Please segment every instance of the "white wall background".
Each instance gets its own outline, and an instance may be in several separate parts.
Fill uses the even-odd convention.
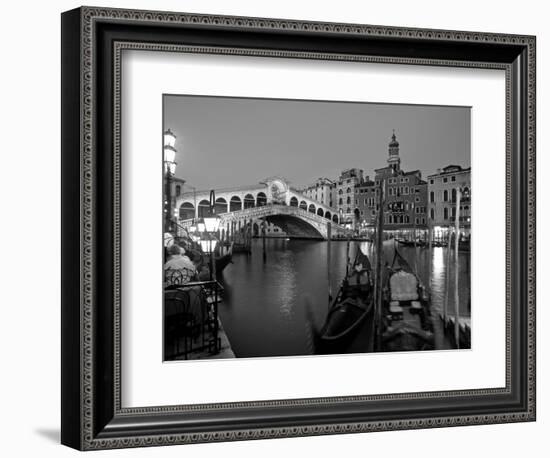
[[[77,453],[59,445],[60,347],[60,12],[79,6],[77,1],[60,0],[54,3],[33,1],[3,4],[1,33],[2,64],[0,91],[0,202],[2,214],[0,222],[0,409],[1,452],[3,456],[69,456]],[[451,3],[434,1],[388,1],[382,2],[273,0],[261,2],[250,0],[158,0],[98,1],[94,4],[104,6],[346,22],[538,35],[538,171],[550,167],[547,138],[543,129],[550,121],[548,83],[550,76],[548,52],[550,41],[545,1],[464,1]],[[549,365],[550,336],[544,332],[550,316],[546,309],[545,278],[550,272],[547,263],[539,262],[538,341],[538,421],[534,423],[289,439],[104,452],[111,456],[174,456],[184,453],[190,457],[232,456],[247,457],[309,454],[321,457],[352,453],[368,455],[423,457],[442,454],[446,457],[474,456],[489,452],[496,457],[545,456],[546,436],[550,426]],[[545,208],[550,191],[549,180],[538,182],[538,233],[538,260],[550,255],[545,228],[550,222]]]

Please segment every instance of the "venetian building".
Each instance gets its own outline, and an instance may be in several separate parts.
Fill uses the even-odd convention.
[[[329,179],[322,177],[324,178],[319,178],[312,184],[300,190],[301,193],[307,197],[328,207],[335,207],[336,187],[336,183]]]
[[[373,182],[366,180],[364,185],[356,187],[357,196],[355,214],[364,226],[375,226],[379,208],[381,184],[385,185],[384,226],[385,230],[392,231],[408,230],[414,228],[425,229],[427,225],[427,183],[422,178],[421,170],[407,171],[401,170],[400,146],[394,130],[388,145],[387,166],[375,170],[375,178]]]
[[[336,202],[336,208],[343,222],[348,223],[354,222],[354,210],[356,207],[356,186],[357,186],[363,183],[363,170],[356,168],[351,168],[342,171],[336,183],[336,194],[335,198]]]
[[[442,169],[438,169],[436,173],[428,176],[429,214],[430,222],[434,229],[434,237],[439,238],[445,238],[449,226],[454,226],[456,221],[457,202],[457,191],[460,190],[461,194],[460,204],[458,205],[460,230],[463,237],[469,236],[471,224],[471,167],[463,168],[458,165],[448,165]]]
[[[389,156],[387,161],[388,163],[388,167],[394,171],[398,172],[400,169],[401,160],[399,156],[399,143],[396,138],[395,131],[394,129],[392,135],[388,150],[389,152]]]

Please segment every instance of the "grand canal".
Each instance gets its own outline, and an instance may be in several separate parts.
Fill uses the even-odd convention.
[[[262,239],[252,239],[252,255],[238,254],[233,255],[233,263],[228,265],[219,279],[225,289],[224,302],[220,305],[219,314],[234,351],[237,357],[287,356],[309,354],[311,350],[308,341],[306,310],[310,310],[316,325],[322,327],[329,305],[328,293],[329,275],[326,261],[329,242],[291,239],[266,239],[266,263],[262,260]],[[431,265],[432,310],[436,313],[444,307],[445,296],[446,248],[434,248],[431,261],[427,248],[416,248],[416,269],[423,282],[427,284]],[[470,316],[470,278],[469,253],[460,252],[459,257],[459,303],[461,316]],[[334,295],[345,274],[347,251],[345,241],[332,241],[331,245],[331,267],[330,284]],[[451,253],[448,310],[454,311],[454,253]],[[350,256],[352,260],[359,246],[372,259],[372,244],[368,242],[352,242],[350,244]],[[415,247],[399,247],[400,251],[413,267],[415,266]],[[385,248],[386,261],[391,264],[393,253],[393,242]]]

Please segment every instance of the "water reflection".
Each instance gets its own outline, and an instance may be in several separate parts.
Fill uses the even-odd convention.
[[[325,319],[329,304],[328,291],[327,256],[328,242],[319,241],[274,239],[266,241],[267,262],[263,264],[262,241],[256,238],[253,242],[252,255],[238,254],[234,255],[233,263],[226,268],[220,280],[226,289],[225,300],[220,309],[220,316],[236,355],[240,357],[304,355],[309,353],[306,330],[306,303],[310,304],[314,320],[320,326]],[[422,281],[432,289],[432,306],[435,311],[443,311],[445,303],[446,248],[433,248],[432,259],[429,259],[429,251],[424,248],[400,247],[400,252],[413,267],[416,253],[418,274]],[[331,242],[331,271],[330,282],[333,294],[335,294],[345,274],[346,258],[346,242]],[[470,293],[469,253],[459,253],[459,293],[460,315],[469,317]],[[454,253],[451,249],[450,275],[447,310],[454,311]],[[373,244],[369,242],[350,242],[350,256],[352,260],[358,247],[368,255],[373,263]],[[385,262],[391,263],[393,259],[393,242],[384,245]],[[430,262],[432,275],[429,282]]]

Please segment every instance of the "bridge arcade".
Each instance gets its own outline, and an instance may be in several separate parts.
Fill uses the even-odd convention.
[[[338,233],[340,225],[337,210],[305,196],[289,186],[287,181],[279,177],[273,177],[265,180],[257,185],[215,190],[215,213],[222,218],[222,224],[235,228],[235,230],[260,218],[268,222],[270,226],[274,225],[281,228],[283,232],[308,237],[326,237],[326,225],[330,221]],[[202,191],[188,192],[180,195],[176,202],[176,206],[179,210],[179,225],[187,226],[193,218],[205,217],[210,215],[210,191]]]
[[[277,177],[267,179],[257,185],[215,190],[216,201],[215,206],[216,214],[228,213],[266,205],[272,203],[279,203],[300,208],[325,218],[334,223],[339,223],[337,210],[307,197],[290,187],[284,179]],[[179,210],[179,219],[184,221],[189,219],[202,217],[210,215],[210,190],[204,191],[187,192],[180,195],[176,202],[176,206]]]

